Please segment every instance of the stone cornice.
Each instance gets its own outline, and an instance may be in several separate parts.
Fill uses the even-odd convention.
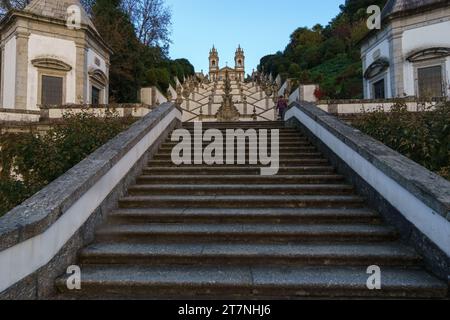
[[[10,25],[18,18],[22,18],[40,22],[43,22],[66,27],[66,22],[62,20],[44,16],[37,15],[25,12],[24,11],[12,10],[6,15],[0,23],[0,33],[5,28]],[[112,54],[113,52],[112,50],[101,37],[96,30],[93,30],[89,25],[85,24],[81,24],[81,28],[80,29],[87,33],[90,37],[94,39],[102,46],[104,50]]]

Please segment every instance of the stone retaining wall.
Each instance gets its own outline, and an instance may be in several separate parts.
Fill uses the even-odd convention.
[[[22,204],[0,218],[0,299],[46,299],[54,293],[54,279],[65,272],[66,268],[75,262],[77,251],[92,241],[95,228],[104,221],[105,215],[117,205],[117,201],[140,173],[150,157],[154,154],[173,128],[180,125],[181,111],[173,104],[167,102],[136,123],[128,130],[122,133],[99,149],[72,169]]]
[[[327,157],[338,170],[342,174],[354,185],[360,194],[366,198],[370,206],[378,210],[389,224],[394,226],[400,231],[403,241],[413,246],[424,259],[428,268],[442,279],[449,280],[450,272],[450,182],[431,172],[372,138],[345,124],[333,116],[321,110],[311,103],[294,103],[286,114],[286,120],[293,126],[299,127],[317,146]]]

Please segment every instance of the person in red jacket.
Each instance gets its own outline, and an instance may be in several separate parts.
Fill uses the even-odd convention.
[[[286,111],[288,107],[288,103],[286,99],[282,96],[280,96],[277,103],[277,108],[279,116],[281,120],[284,120],[284,116]]]

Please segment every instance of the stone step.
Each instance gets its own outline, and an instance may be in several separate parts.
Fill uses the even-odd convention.
[[[313,223],[327,223],[344,224],[349,223],[356,224],[360,223],[381,224],[381,218],[379,214],[367,208],[345,209],[277,208],[261,208],[257,209],[251,208],[236,208],[232,209],[222,208],[195,208],[191,209],[181,208],[141,208],[139,209],[118,209],[113,211],[109,217],[113,223],[156,223],[160,222],[169,223],[181,223],[198,222],[215,224],[216,223],[229,223],[246,222],[259,223],[263,222],[270,223],[286,223],[290,222]]]
[[[314,166],[326,165],[330,162],[324,158],[310,158],[302,159],[280,159],[279,167],[288,167],[303,166],[307,165]],[[151,167],[178,166],[173,163],[171,159],[165,160],[150,160],[147,164]],[[259,168],[262,167],[266,167],[260,164],[252,165],[248,165],[248,158],[246,161],[247,163],[242,165],[237,164],[231,165],[223,164],[225,165],[215,165],[213,166],[226,168],[229,167],[241,166],[248,167],[255,167]],[[190,164],[182,164],[177,167],[188,167],[205,166],[205,164],[198,165]],[[193,156],[192,161],[193,163]]]
[[[307,140],[306,136],[295,131],[278,131],[277,134],[280,138],[291,139],[298,139]],[[219,130],[219,131],[223,136],[224,140],[226,140],[227,132],[228,134],[227,130]],[[193,139],[195,133],[197,133],[193,130],[187,130]],[[275,134],[276,132],[269,130],[268,129],[267,133],[269,140],[273,132]],[[257,130],[256,131],[257,135],[258,135],[262,132],[258,130]],[[203,135],[208,131],[202,131],[201,134]],[[169,136],[169,140],[170,140],[172,136]]]
[[[350,297],[359,298],[445,298],[447,293],[447,285],[425,272],[414,268],[403,268],[387,267],[382,269],[382,290],[368,290],[367,285],[368,276],[366,267],[333,267],[317,266],[295,267],[265,266],[250,267],[234,266],[124,266],[118,265],[96,266],[83,266],[82,273],[82,291],[73,294],[89,298],[109,297],[150,299],[155,298],[181,298],[201,299],[201,297],[214,298],[238,298],[242,299],[255,297],[302,298],[346,298]],[[57,280],[56,285],[60,292],[67,293],[67,275]]]
[[[409,266],[418,265],[421,261],[420,257],[413,250],[398,243],[354,244],[342,243],[338,244],[332,243],[285,244],[221,243],[188,243],[184,242],[174,243],[130,243],[125,241],[114,243],[96,243],[81,251],[80,264],[114,264],[131,265],[135,264],[156,265],[192,265],[196,266],[209,265],[249,265],[253,266],[262,265],[291,265],[302,266],[311,265],[368,266],[372,265],[385,266]]]
[[[198,176],[217,175],[250,175],[261,176],[261,168],[244,166],[239,167],[223,166],[216,167],[208,166],[193,166],[189,167],[183,166],[184,167],[169,166],[157,167],[157,166],[144,168],[143,173],[145,175],[194,175]],[[334,167],[322,165],[323,166],[305,166],[285,167],[281,167],[277,175],[300,175],[323,174],[331,174],[335,172]]]
[[[324,224],[267,224],[263,223],[259,224],[251,222],[247,224],[234,224],[188,223],[172,224],[165,223],[157,224],[113,224],[104,226],[96,233],[98,241],[109,241],[114,242],[122,240],[133,242],[146,241],[161,242],[172,241],[170,242],[189,241],[203,242],[224,241],[253,242],[268,243],[277,242],[318,242],[349,242],[370,241],[374,242],[391,241],[397,239],[397,234],[395,230],[386,226],[357,224],[346,225]]]
[[[214,185],[206,185],[194,184],[190,185],[170,184],[156,185],[136,185],[129,187],[128,192],[129,196],[164,195],[349,195],[354,193],[354,189],[352,186],[343,184],[333,185],[329,184],[317,185],[279,185],[269,184],[251,185],[245,184],[223,185],[218,184]]]
[[[212,128],[225,129],[229,129],[244,128],[242,129],[258,128],[283,129],[293,129],[289,127],[286,127],[284,122],[280,121],[276,122],[244,122],[228,123],[224,123],[202,122],[202,128],[207,129]],[[195,123],[184,123],[182,128],[187,129],[194,128]]]
[[[279,151],[280,153],[287,154],[302,152],[317,152],[317,148],[313,146],[291,147],[286,147],[280,146]],[[171,154],[173,149],[173,147],[162,147],[159,149],[159,153],[167,153]],[[191,148],[191,152],[198,151],[204,151],[204,149],[195,148]],[[246,153],[248,153],[248,146],[246,146]],[[237,151],[237,146],[235,146],[234,150]]]
[[[289,159],[293,160],[298,159],[315,159],[320,158],[324,155],[318,152],[294,152],[290,153],[279,153],[279,160],[289,160]],[[161,152],[161,151],[152,158],[155,160],[165,160],[167,161],[172,159],[172,152]],[[238,156],[244,156],[247,161],[252,157],[259,160],[259,154],[257,153],[239,152],[235,152],[234,157],[236,160]],[[194,157],[195,152],[191,152],[191,157]],[[224,160],[226,156],[226,151],[224,149]],[[202,150],[200,154],[203,155]]]
[[[279,142],[280,151],[282,148],[289,147],[296,148],[307,147],[311,147],[313,146],[309,141],[305,140],[295,140],[285,141],[280,139]],[[161,146],[161,147],[166,148],[172,148],[178,145],[180,143],[178,142],[173,142],[169,140],[166,140]],[[201,147],[204,149],[205,148],[211,144],[211,142],[203,142]],[[268,147],[271,147],[271,142],[272,141],[268,140]],[[226,142],[224,140],[224,151],[226,147]],[[236,141],[234,145],[236,150],[237,145]],[[196,147],[193,142],[192,144],[192,148]],[[249,143],[247,141],[246,145],[248,149],[248,147]]]
[[[307,143],[305,142],[310,143],[310,141],[305,137],[300,136],[296,135],[298,136],[279,136],[279,140],[278,140],[280,144],[287,143],[298,143],[296,142],[302,143],[300,142]],[[167,143],[177,143],[178,145],[179,141],[178,140],[174,141],[173,142],[170,138],[165,141]],[[203,143],[207,145],[211,144],[211,142],[209,141],[202,141]],[[271,141],[270,135],[267,140],[268,143],[272,142]],[[226,144],[226,139],[224,139],[222,143]],[[237,145],[237,140],[235,140],[235,145]],[[245,143],[248,144],[248,138]],[[192,142],[194,145],[194,141],[192,138]]]
[[[292,127],[287,127],[284,122],[280,121],[274,122],[259,122],[253,121],[255,122],[202,122],[202,128],[224,128],[228,129],[243,128],[269,128],[292,129]],[[192,122],[188,123],[183,123],[182,126],[184,128],[194,128],[195,123]]]
[[[240,130],[253,129],[257,130],[261,128],[262,129],[271,129],[278,130],[281,132],[296,134],[301,135],[301,131],[295,128],[289,127],[283,127],[277,126],[269,127],[271,126],[253,127],[223,127],[215,127],[215,128],[203,125],[202,127],[202,131],[204,132],[211,129],[219,130],[220,131],[225,132],[228,130]],[[184,126],[180,128],[183,129],[187,130],[191,132],[194,132],[194,126]]]
[[[246,175],[230,175],[226,176],[222,175],[208,175],[204,176],[190,175],[146,175],[140,176],[137,180],[137,184],[152,184],[156,185],[165,184],[219,184],[223,185],[240,183],[244,183],[248,185],[273,184],[289,185],[296,184],[316,184],[339,183],[343,183],[345,180],[344,176],[333,174],[325,174],[323,175],[286,175],[268,176]]]
[[[123,197],[119,202],[119,208],[126,208],[164,207],[203,208],[259,208],[272,207],[295,208],[361,208],[364,203],[364,199],[357,196],[299,196],[269,195],[253,195],[249,196],[243,195],[240,196],[234,195],[228,196],[135,196]]]

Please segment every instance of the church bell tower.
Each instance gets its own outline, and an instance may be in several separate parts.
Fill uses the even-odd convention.
[[[245,77],[245,58],[244,51],[241,47],[240,44],[237,50],[236,49],[235,58],[235,69],[237,77],[240,81],[244,81]]]
[[[219,68],[219,57],[217,49],[216,49],[214,45],[210,52],[209,57],[209,77],[211,81],[216,81],[218,80]]]

